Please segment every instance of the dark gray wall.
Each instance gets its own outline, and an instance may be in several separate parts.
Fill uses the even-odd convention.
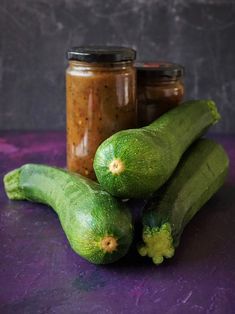
[[[66,66],[65,53],[66,49],[72,45],[101,44],[129,45],[137,49],[139,59],[153,60],[158,59],[164,59],[185,64],[187,71],[186,85],[187,89],[187,98],[212,98],[217,102],[224,120],[215,128],[215,132],[235,132],[235,1],[204,0],[177,0],[173,1],[161,0],[76,0],[0,0],[0,129],[65,129],[65,106],[64,71]]]

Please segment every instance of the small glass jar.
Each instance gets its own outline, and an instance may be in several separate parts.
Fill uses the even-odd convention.
[[[144,126],[149,124],[164,113],[180,104],[184,96],[184,84],[183,80],[184,76],[184,67],[180,65],[171,63],[161,62],[156,63],[150,62],[144,63],[136,63],[137,73],[137,95],[138,117],[138,126]]]
[[[98,146],[107,138],[116,132],[124,129],[136,127],[137,117],[136,94],[136,71],[133,65],[136,53],[133,49],[121,47],[77,47],[69,50],[67,56],[69,63],[66,73],[66,99],[67,141],[67,166],[69,170],[79,173],[90,178],[94,179],[95,175],[93,169],[93,159]]]

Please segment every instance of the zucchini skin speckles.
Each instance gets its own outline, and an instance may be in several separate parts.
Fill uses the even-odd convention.
[[[166,258],[172,257],[176,248],[179,244],[182,233],[185,227],[199,210],[213,195],[224,183],[226,177],[228,172],[229,164],[228,157],[222,146],[209,139],[200,139],[189,148],[182,158],[178,166],[169,181],[149,200],[144,209],[142,218],[143,230],[142,238],[143,242],[138,249],[140,255],[152,258],[155,264],[160,264]]]
[[[169,111],[148,126],[136,129],[123,130],[113,135],[102,143],[97,150],[94,161],[94,169],[98,180],[102,187],[112,195],[123,198],[144,198],[149,197],[167,181],[172,174],[180,160],[183,154],[193,142],[206,132],[208,128],[217,122],[220,118],[217,108],[214,102],[210,100],[197,100],[193,101],[188,101],[172,110]]]
[[[6,192],[9,198],[13,200],[28,200],[43,203],[52,207],[58,215],[63,229],[71,246],[75,252],[92,263],[99,264],[105,264],[114,262],[124,256],[127,252],[132,242],[133,234],[132,218],[129,210],[126,205],[113,197],[101,188],[99,184],[80,175],[68,172],[62,169],[41,165],[31,164],[27,164],[6,174],[4,178],[4,183]]]

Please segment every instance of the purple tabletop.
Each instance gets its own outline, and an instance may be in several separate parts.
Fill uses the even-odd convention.
[[[186,228],[175,257],[161,266],[154,266],[149,259],[138,256],[134,244],[126,257],[116,263],[104,266],[93,265],[76,255],[69,246],[56,215],[51,208],[38,204],[20,201],[8,201],[3,189],[2,177],[6,172],[25,163],[42,163],[65,167],[65,135],[61,132],[32,132],[28,133],[6,132],[0,135],[0,174],[1,178],[0,189],[0,230],[1,234],[0,251],[0,313],[54,313],[59,314],[96,313],[128,313],[155,313],[178,313],[182,314],[198,313],[235,314],[235,148],[235,136],[216,136],[217,140],[224,146],[230,157],[231,164],[229,176],[225,185],[204,207]],[[137,226],[135,232],[139,231],[138,220],[143,202],[130,200],[129,204],[133,211]]]

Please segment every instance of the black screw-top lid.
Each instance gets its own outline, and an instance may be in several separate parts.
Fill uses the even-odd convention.
[[[176,78],[184,76],[185,72],[185,68],[181,65],[173,63],[161,61],[159,62],[139,62],[135,63],[135,67],[137,68],[137,73],[138,77],[146,79],[147,78],[153,79],[156,78],[167,78],[171,79],[172,78]]]
[[[135,60],[136,56],[136,52],[134,49],[125,47],[105,46],[88,46],[86,47],[74,47],[70,48],[67,52],[67,59],[70,60],[74,60],[86,62],[112,62],[127,61],[131,61]]]

